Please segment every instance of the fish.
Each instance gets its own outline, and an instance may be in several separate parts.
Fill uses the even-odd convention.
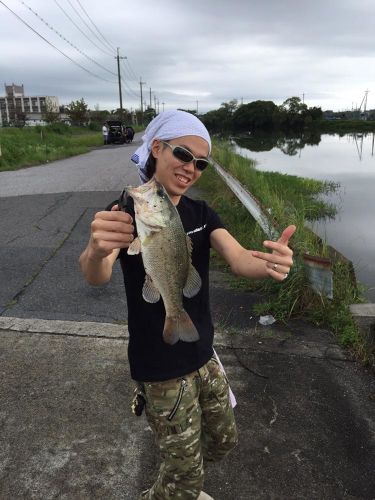
[[[182,222],[176,207],[172,202],[164,186],[153,177],[149,182],[137,187],[125,186],[126,194],[133,198],[136,225],[138,235],[128,248],[128,255],[135,255],[141,253],[146,274],[142,292],[143,299],[150,303],[156,303],[162,298],[166,314],[162,337],[167,344],[174,345],[180,340],[186,342],[195,342],[199,340],[199,334],[189,315],[185,310],[183,304],[183,297],[192,298],[199,292],[202,284],[200,276],[191,261],[192,245],[190,237],[186,235]]]

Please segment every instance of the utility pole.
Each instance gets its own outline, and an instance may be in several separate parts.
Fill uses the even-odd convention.
[[[198,100],[196,100],[196,113],[198,116]]]
[[[304,101],[305,95],[303,92],[302,97],[302,102],[304,105]]]
[[[150,108],[152,108],[152,104],[151,91],[151,86],[149,89],[149,96],[150,104]]]
[[[141,103],[141,121],[143,125],[144,120],[143,119],[143,97],[142,86],[147,83],[146,82],[142,82],[142,77],[140,77],[140,87]]]
[[[165,102],[162,102],[163,110],[164,113],[164,108]]]
[[[119,90],[120,110],[120,116],[121,122],[123,119],[123,111],[122,92],[121,80],[120,65],[120,59],[126,59],[126,57],[121,57],[119,54],[119,48],[117,48],[117,56],[114,58],[117,59],[118,79]]]
[[[154,104],[155,114],[157,114],[157,102],[156,95],[154,95]]]

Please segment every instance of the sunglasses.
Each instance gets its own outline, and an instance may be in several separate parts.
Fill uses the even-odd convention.
[[[172,145],[164,141],[160,141],[164,144],[170,147],[171,150],[174,157],[184,163],[188,163],[193,162],[198,171],[203,171],[209,164],[208,158],[198,158],[193,155],[189,150],[181,146],[177,145]]]

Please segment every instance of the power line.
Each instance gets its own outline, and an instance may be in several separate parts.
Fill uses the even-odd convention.
[[[71,1],[72,0],[67,0],[70,5],[72,8],[74,10],[81,20],[89,30],[101,44],[102,42],[96,34],[86,22],[82,17],[80,13],[78,11],[74,6]],[[111,55],[112,57],[112,54]]]
[[[129,68],[130,73],[133,75],[134,80],[138,82],[138,78],[135,73],[130,64],[130,61],[127,59],[126,61]]]
[[[101,32],[88,14],[84,7],[82,5],[80,1],[81,0],[76,0],[80,7],[92,24],[99,34],[103,39],[109,47],[112,50],[116,50],[114,46],[107,40]]]
[[[113,83],[115,82],[106,79],[94,73],[83,66],[79,63],[75,61],[70,57],[50,42],[33,28],[17,14],[11,9],[1,0],[0,0],[0,4],[4,5],[8,10],[24,24],[32,31],[49,45],[59,52],[61,54],[66,58],[86,72],[99,79],[106,82]]]
[[[102,51],[103,53],[112,57],[113,55],[105,50],[101,47],[97,45],[94,41],[90,39],[87,35],[75,22],[64,9],[58,2],[57,0],[54,0],[56,4],[62,11],[65,15],[72,23],[86,38],[88,40],[98,49]]]
[[[127,83],[122,77],[121,80],[125,87],[127,88],[128,92],[132,94],[132,96],[137,98],[138,99],[140,98],[140,94],[137,94]]]
[[[122,60],[122,66],[124,71],[127,75],[127,79],[132,81],[137,82],[137,86],[138,84],[138,79],[131,75],[129,77],[129,68],[125,66],[125,64]],[[127,61],[127,57],[126,56],[125,61]]]
[[[51,25],[47,22],[35,11],[22,0],[18,0],[26,7],[39,19],[51,30],[54,32],[62,39],[81,54],[82,55],[95,64],[109,73],[115,76],[118,76],[114,72],[108,69],[102,65],[86,54],[80,49],[73,44],[65,37]]]
[[[140,98],[140,96],[137,92],[132,89],[128,83],[128,78],[125,79],[127,80],[122,79],[123,84],[125,85],[130,93],[138,99]],[[127,70],[123,62],[123,60],[121,60],[121,64],[125,74],[126,72],[127,74]],[[137,80],[137,84],[138,86],[138,82]],[[128,58],[124,59],[127,60],[127,59]]]
[[[130,94],[132,94],[132,96],[137,98],[138,99],[140,98],[140,94],[139,94],[131,88],[127,82],[127,81],[122,78],[121,77],[122,82],[127,89]]]

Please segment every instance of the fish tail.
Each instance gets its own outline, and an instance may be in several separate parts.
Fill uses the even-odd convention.
[[[184,309],[179,316],[175,317],[170,317],[166,316],[163,333],[163,338],[166,343],[173,345],[179,340],[186,342],[194,342],[199,340],[199,334],[196,328],[187,312]]]

